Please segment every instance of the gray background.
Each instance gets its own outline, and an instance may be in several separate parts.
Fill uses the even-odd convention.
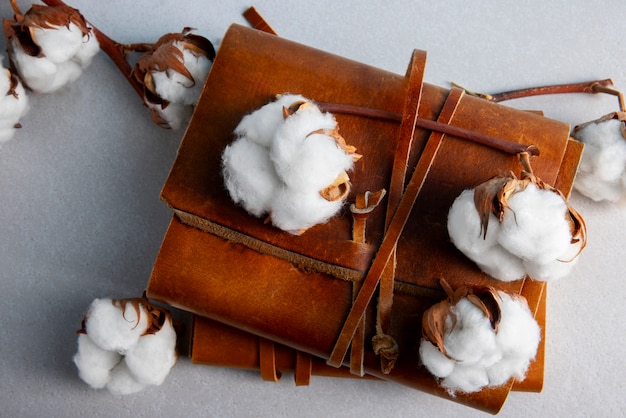
[[[93,298],[109,296],[119,298],[137,296],[143,291],[171,215],[158,196],[173,160],[183,132],[164,131],[152,124],[138,97],[103,53],[77,82],[57,93],[30,97],[31,108],[15,138],[0,147],[0,318],[0,417],[79,416],[483,416],[479,412],[401,386],[383,383],[313,377],[310,387],[295,387],[289,375],[276,384],[263,382],[256,373],[191,364],[182,358],[162,386],[122,398],[91,389],[79,379],[71,360],[82,315]],[[259,0],[254,4],[283,37],[404,75],[413,48],[429,51],[426,82],[447,87],[452,80],[475,90],[494,92],[527,86],[612,77],[618,88],[626,89],[626,58],[621,41],[626,25],[626,4],[622,1],[425,1],[338,1],[295,2]],[[575,193],[571,201],[587,219],[589,244],[572,276],[549,287],[545,390],[540,394],[512,393],[499,416],[618,416],[623,415],[626,341],[623,319],[626,314],[624,277],[626,205],[597,204]],[[245,23],[240,15],[250,1],[78,0],[71,3],[99,28],[120,42],[155,41],[161,34],[192,26],[218,45],[230,22]],[[598,96],[570,95],[511,101],[509,106],[544,110],[546,115],[575,125],[615,110],[616,100]],[[2,17],[13,16],[8,0],[0,4]],[[18,1],[25,12],[31,2]]]

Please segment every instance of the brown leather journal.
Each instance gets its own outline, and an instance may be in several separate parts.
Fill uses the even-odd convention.
[[[176,214],[166,235],[147,288],[147,296],[324,360],[329,367],[347,366],[356,376],[366,374],[451,398],[419,363],[422,312],[446,296],[438,284],[442,276],[452,285],[489,285],[527,297],[532,312],[537,312],[546,285],[529,279],[502,284],[484,274],[449,243],[446,225],[448,208],[459,193],[505,171],[521,172],[516,152],[538,148],[541,154],[531,159],[535,174],[568,194],[583,147],[569,138],[569,125],[467,95],[458,89],[449,90],[424,83],[425,52],[414,52],[406,76],[394,74],[235,24],[224,37],[203,92],[161,196]],[[364,218],[344,212],[297,237],[276,229],[231,203],[221,177],[220,158],[223,148],[233,140],[232,132],[242,117],[285,92],[301,94],[334,112],[342,135],[363,157],[350,175],[352,186],[347,203],[361,203],[366,192],[387,189],[383,202]],[[457,394],[453,400],[494,413],[502,407],[512,383],[471,394]]]

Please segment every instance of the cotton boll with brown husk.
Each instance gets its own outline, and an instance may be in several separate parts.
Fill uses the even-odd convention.
[[[76,80],[89,65],[99,49],[99,44],[89,25],[79,11],[68,6],[57,6],[53,7],[34,5],[22,16],[14,2],[15,21],[4,20],[4,29],[10,60],[24,84],[33,91],[39,93],[47,93],[55,91]]]
[[[530,363],[535,357],[540,339],[540,329],[528,307],[526,300],[520,296],[514,296],[490,287],[474,289],[462,287],[453,292],[446,282],[441,282],[448,295],[447,299],[431,307],[424,313],[422,323],[422,337],[419,351],[422,364],[439,380],[440,384],[452,394],[459,392],[470,393],[478,391],[485,387],[499,386],[512,379],[523,380]]]
[[[83,321],[83,327],[79,330],[78,349],[74,357],[74,362],[78,368],[80,378],[94,388],[107,388],[114,394],[127,394],[136,392],[150,385],[160,385],[164,380],[176,361],[176,335],[169,312],[150,303],[144,298],[116,300],[105,298],[93,300]]]
[[[19,121],[28,109],[28,98],[22,85],[18,78],[9,70],[3,68],[0,72],[0,92],[4,92],[4,95],[0,96],[0,143],[10,140],[13,136],[16,129],[20,127]]]
[[[201,36],[189,33],[192,29],[186,28],[180,33],[172,33],[164,35],[154,44],[141,44],[128,47],[143,52],[133,69],[133,76],[142,88],[144,101],[150,110],[154,122],[165,128],[178,129],[185,126],[188,121],[201,93],[215,56],[215,51],[211,41]]]
[[[451,206],[448,216],[448,231],[452,243],[486,273],[499,280],[512,281],[528,276],[541,281],[555,280],[566,276],[575,264],[586,243],[586,228],[582,216],[569,205],[562,194],[533,175],[529,165],[525,162],[525,169],[520,180],[513,173],[494,177],[473,189],[464,191]]]
[[[336,119],[330,114],[321,112],[314,103],[300,95],[278,95],[276,100],[245,116],[235,130],[236,140],[225,148],[222,157],[222,173],[226,187],[233,201],[255,216],[269,215],[267,219],[276,227],[294,234],[300,234],[314,225],[325,222],[340,210],[350,189],[348,172],[359,157],[354,148],[348,145],[338,132]]]
[[[85,331],[94,342],[100,347],[106,350],[116,351],[121,354],[125,354],[128,349],[136,344],[141,336],[146,332],[149,326],[149,316],[146,311],[144,306],[140,304],[123,303],[119,301],[106,298],[102,299],[95,299],[88,310],[84,324]]]
[[[626,112],[616,112],[594,121],[577,126],[573,132],[573,137],[585,144],[584,150],[574,183],[574,188],[584,195],[595,201],[606,201],[615,202],[623,199],[626,195],[626,145],[625,126]]]
[[[271,218],[274,225],[293,234],[298,234],[315,225],[325,222],[339,211],[350,190],[348,171],[352,170],[354,162],[360,158],[354,147],[348,146],[337,130],[337,123],[331,114],[322,112],[311,102],[296,103],[289,108],[285,108],[285,122],[279,129],[270,149],[270,157],[276,169],[277,174],[284,184],[271,210]]]

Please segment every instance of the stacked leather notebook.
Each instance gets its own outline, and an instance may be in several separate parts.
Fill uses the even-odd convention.
[[[535,174],[568,195],[583,147],[569,138],[569,126],[534,113],[521,111],[470,96],[457,89],[449,90],[424,83],[425,53],[415,50],[405,75],[397,75],[242,26],[234,25],[226,33],[199,102],[161,196],[174,213],[147,287],[148,297],[195,314],[191,343],[192,361],[211,365],[259,369],[264,379],[277,380],[282,372],[294,372],[297,384],[308,384],[311,374],[382,379],[421,390],[496,414],[501,408],[510,390],[540,391],[543,385],[546,285],[529,278],[507,283],[496,281],[481,271],[450,244],[446,227],[447,211],[458,194],[508,170],[521,172],[516,153],[480,139],[497,137],[506,145],[538,147],[540,154],[531,158]],[[246,213],[232,202],[221,178],[221,154],[242,117],[287,92],[302,95],[333,108],[342,136],[364,156],[350,173],[351,189],[345,209],[325,224],[315,226],[298,236],[283,232]],[[525,380],[470,394],[449,395],[420,363],[418,352],[423,311],[446,297],[438,281],[443,277],[451,286],[486,285],[525,296],[543,331],[542,344]],[[364,202],[362,197],[384,189],[388,194],[365,215],[353,216],[348,206]],[[392,359],[374,352],[371,339],[379,335],[392,337],[395,353]]]

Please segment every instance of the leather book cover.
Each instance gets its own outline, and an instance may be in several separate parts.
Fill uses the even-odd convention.
[[[535,145],[541,154],[531,159],[535,175],[569,193],[583,146],[569,139],[569,125],[421,82],[425,65],[416,53],[405,76],[397,75],[235,24],[225,36],[161,197],[175,212],[146,290],[149,297],[328,361],[335,366],[342,364],[354,369],[355,356],[343,356],[339,343],[355,342],[352,326],[362,322],[359,358],[364,373],[445,397],[452,398],[419,363],[418,347],[421,336],[421,316],[427,308],[445,298],[438,279],[445,278],[454,288],[464,284],[487,285],[526,297],[532,312],[537,314],[546,284],[528,279],[505,283],[490,278],[452,246],[447,234],[446,223],[448,209],[458,194],[508,170],[520,173],[518,157],[463,137],[422,128],[396,121],[351,114],[335,114],[343,137],[363,155],[351,175],[352,189],[347,202],[354,202],[356,194],[383,189],[395,190],[392,204],[375,209],[368,218],[365,242],[353,241],[352,218],[347,210],[298,236],[278,230],[233,204],[222,183],[220,159],[223,148],[233,140],[233,131],[242,117],[284,92],[301,94],[317,102],[343,104],[398,114],[403,121],[420,118],[503,139],[509,143]],[[391,283],[392,305],[388,306],[387,333],[394,337],[400,354],[390,373],[381,372],[381,362],[369,343],[376,332],[377,299],[373,294],[377,281],[370,280],[374,266],[386,265],[379,257],[384,247],[396,262]],[[496,388],[489,388],[473,394],[457,394],[452,400],[494,413],[501,408],[513,382]],[[399,189],[396,175],[398,150],[408,131],[410,139]],[[407,218],[395,223],[401,211]]]

